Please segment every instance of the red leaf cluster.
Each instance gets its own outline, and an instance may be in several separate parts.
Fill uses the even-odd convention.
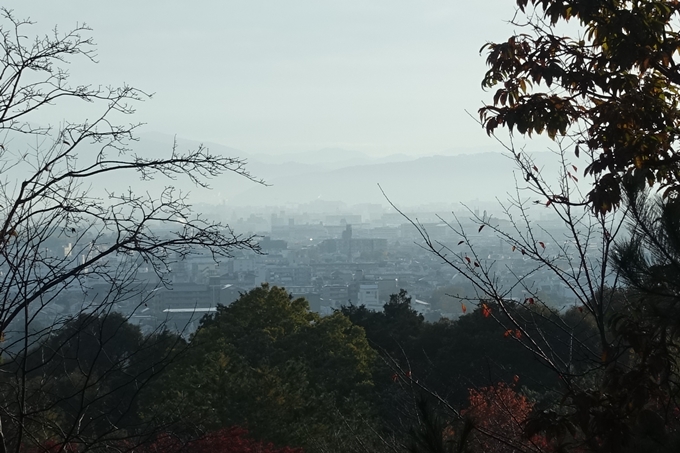
[[[477,430],[473,440],[479,450],[488,453],[508,453],[518,451],[551,451],[549,445],[544,437],[536,435],[528,439],[524,436],[524,427],[533,409],[533,403],[524,396],[519,394],[510,386],[504,383],[477,389],[469,389],[468,408],[462,413],[471,418]],[[514,382],[518,382],[519,378],[515,375]]]
[[[288,447],[276,448],[270,443],[266,443],[249,439],[247,430],[237,427],[230,427],[209,433],[197,439],[186,442],[169,433],[158,436],[156,440],[139,451],[143,453],[302,453],[302,450]]]

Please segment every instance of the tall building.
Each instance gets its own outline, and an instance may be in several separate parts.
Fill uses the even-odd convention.
[[[342,234],[342,241],[346,243],[348,262],[352,262],[352,228],[351,224],[347,224],[345,230]]]

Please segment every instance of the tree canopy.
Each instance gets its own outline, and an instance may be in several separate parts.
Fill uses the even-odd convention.
[[[486,44],[488,70],[482,82],[483,87],[495,90],[492,103],[480,109],[481,119],[489,134],[501,127],[526,135],[546,133],[551,138],[572,147],[577,158],[581,152],[591,157],[585,172],[597,178],[587,200],[596,211],[608,212],[621,203],[620,183],[625,175],[633,175],[636,180],[664,188],[667,195],[680,191],[680,157],[676,149],[680,132],[678,51],[680,47],[680,34],[677,29],[680,7],[677,1],[625,0],[516,0],[519,11],[513,22],[521,31],[504,42]],[[552,195],[552,202],[565,201],[569,193]],[[562,30],[568,30],[573,36],[563,35]]]
[[[282,288],[263,285],[244,294],[229,306],[220,306],[214,316],[205,318],[191,341],[190,352],[169,373],[152,404],[164,408],[167,414],[177,414],[190,419],[200,427],[212,429],[237,425],[246,427],[258,438],[273,442],[278,445],[307,446],[315,442],[329,442],[345,431],[337,422],[366,414],[366,399],[373,386],[371,373],[376,356],[367,341],[363,330],[341,313],[323,317],[309,311],[307,300],[292,297]]]

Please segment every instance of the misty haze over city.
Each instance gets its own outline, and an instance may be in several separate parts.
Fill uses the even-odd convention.
[[[243,159],[253,180],[229,173],[209,180],[209,190],[178,177],[171,185],[185,194],[201,216],[228,224],[236,233],[288,241],[278,266],[288,266],[302,259],[310,275],[302,281],[268,279],[274,285],[306,287],[298,292],[318,294],[324,285],[322,273],[310,261],[311,257],[289,258],[288,254],[307,254],[324,240],[341,240],[346,227],[355,235],[384,241],[375,257],[362,259],[360,249],[346,251],[333,259],[352,276],[359,270],[378,280],[398,281],[395,288],[383,290],[379,300],[385,301],[399,286],[414,292],[404,275],[400,280],[394,269],[383,276],[367,270],[378,263],[415,259],[398,247],[412,248],[420,239],[408,218],[443,228],[442,222],[457,218],[467,222],[475,213],[498,217],[509,197],[514,198],[523,178],[505,148],[508,144],[489,137],[478,123],[476,111],[488,95],[478,83],[486,67],[477,45],[507,29],[508,4],[496,0],[497,8],[479,4],[409,4],[349,2],[334,5],[303,1],[276,5],[255,2],[193,5],[153,2],[102,8],[85,2],[66,9],[47,1],[29,11],[37,30],[48,32],[48,26],[86,23],[96,31],[96,65],[78,59],[68,65],[75,78],[113,84],[124,80],[154,95],[134,108],[141,125],[129,146],[136,155],[160,159],[176,146],[180,152],[204,146],[215,154]],[[92,190],[100,196],[129,189],[158,195],[169,182],[160,178],[141,182],[133,172],[102,176]],[[278,254],[260,256],[247,276],[234,270],[232,283],[245,290],[268,280],[266,268]],[[557,178],[558,169],[548,141],[535,140],[515,146],[529,146],[548,178]],[[414,293],[426,301],[456,273],[445,272],[446,277]],[[47,109],[33,117],[42,124],[58,124],[62,113]],[[91,118],[88,104],[72,103],[72,117]],[[535,208],[531,214],[537,220],[552,219],[550,210]],[[36,146],[35,138],[13,137],[12,145]],[[328,302],[326,309],[336,308],[354,296]],[[407,279],[421,281],[428,273],[422,270]],[[96,148],[84,143],[79,152],[94,153]],[[446,238],[454,242],[458,237],[451,231]],[[199,276],[184,277],[194,284]],[[493,251],[502,255],[507,247]]]

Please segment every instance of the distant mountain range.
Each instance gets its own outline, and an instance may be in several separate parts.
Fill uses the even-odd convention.
[[[98,176],[96,181],[90,181],[94,196],[107,197],[106,192],[120,193],[130,188],[136,193],[155,197],[167,186],[174,186],[184,194],[190,193],[188,200],[192,203],[203,203],[215,205],[226,203],[231,206],[289,206],[338,201],[348,205],[368,203],[387,205],[386,196],[399,207],[410,207],[428,205],[450,205],[462,202],[493,202],[497,198],[504,200],[508,192],[515,192],[515,163],[503,153],[489,151],[490,147],[473,150],[444,150],[441,155],[420,157],[398,154],[377,158],[358,151],[330,148],[282,155],[249,153],[219,144],[205,143],[212,153],[241,158],[247,160],[247,169],[255,178],[264,180],[268,185],[262,185],[235,174],[224,175],[211,181],[212,191],[197,187],[186,178],[179,176],[174,182],[162,177],[139,183],[139,174],[133,171]],[[174,136],[158,133],[141,133],[139,141],[130,143],[133,153],[146,157],[170,156],[173,144]],[[538,167],[548,166],[557,160],[552,153],[534,153]],[[200,142],[178,138],[177,146],[179,153],[198,148]],[[7,145],[16,153],[31,149],[29,143],[20,137]],[[93,145],[84,145],[78,154],[85,160],[94,158],[99,150]],[[523,175],[516,175],[520,185],[524,184]],[[522,192],[528,197],[536,197],[528,192]]]
[[[386,202],[378,184],[391,200],[400,205],[413,205],[429,203],[443,203],[475,199],[492,199],[504,187],[513,188],[512,173],[508,171],[509,161],[500,154],[485,153],[477,155],[423,157],[401,162],[370,163],[362,165],[353,165],[341,168],[294,174],[270,174],[267,181],[272,187],[254,187],[229,197],[229,203],[239,205],[285,204],[293,202],[302,203],[316,199],[329,200],[339,200],[349,204]],[[253,172],[262,167],[258,165],[253,165]]]
[[[454,154],[455,150],[444,151],[447,155],[416,157],[401,154],[379,158],[373,158],[361,152],[334,148],[280,155],[252,154],[218,144],[205,143],[213,153],[243,158],[248,161],[247,168],[253,176],[264,179],[268,186],[259,185],[240,177],[221,178],[213,183],[212,201],[216,204],[224,200],[231,206],[251,206],[305,204],[315,200],[341,201],[347,204],[374,203],[387,204],[378,184],[393,202],[401,206],[412,206],[431,203],[450,203],[476,200],[491,201],[497,198],[506,199],[506,192],[513,192],[515,186],[514,163],[501,152],[471,152],[467,154]],[[167,135],[148,133],[142,135],[138,145],[139,153],[148,156],[164,155],[171,148],[173,138]],[[179,151],[197,147],[199,142],[177,139]],[[547,153],[540,153],[538,160],[548,162],[555,157]]]

